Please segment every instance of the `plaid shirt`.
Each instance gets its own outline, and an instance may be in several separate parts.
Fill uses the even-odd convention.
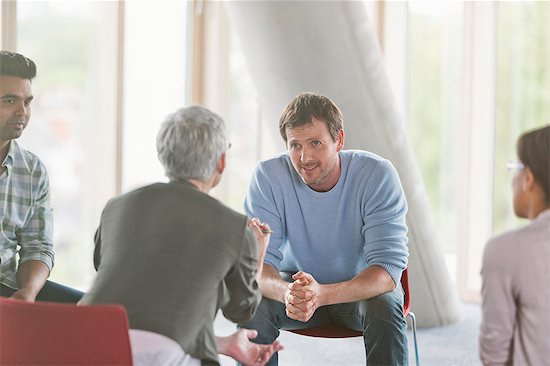
[[[53,217],[50,202],[50,192],[48,176],[45,167],[37,156],[19,147],[16,141],[12,139],[8,153],[1,165],[7,168],[0,176],[0,283],[17,290],[17,252],[19,256],[19,265],[30,260],[39,260],[46,264],[52,270],[54,258],[52,234],[53,228]]]

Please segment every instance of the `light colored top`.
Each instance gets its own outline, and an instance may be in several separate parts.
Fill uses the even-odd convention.
[[[19,265],[30,260],[37,260],[43,262],[51,270],[54,263],[53,238],[53,214],[50,202],[50,191],[48,175],[45,167],[38,157],[30,152],[20,148],[16,141],[12,140],[6,157],[1,165],[7,168],[0,176],[0,283],[14,289],[18,289],[16,274],[18,266],[16,254],[19,254]]]
[[[550,210],[545,210],[527,226],[496,237],[489,241],[484,252],[482,270],[482,322],[480,336],[480,356],[484,365],[548,365],[550,358]]]
[[[408,254],[405,217],[407,204],[397,172],[390,162],[372,153],[356,150],[343,150],[339,152],[341,164],[341,175],[336,185],[329,192],[316,192],[306,185],[293,167],[287,152],[259,163],[254,172],[245,202],[245,212],[250,217],[258,217],[269,225],[272,231],[265,261],[279,271],[295,273],[300,270],[310,273],[321,284],[337,283],[349,280],[368,267],[374,265],[384,268],[398,285],[402,271],[406,268]]]
[[[132,351],[133,366],[149,366],[153,365],[172,366],[201,366],[200,360],[192,357],[184,351],[178,343],[172,339],[161,334],[143,330],[133,329],[129,329],[129,335]]]

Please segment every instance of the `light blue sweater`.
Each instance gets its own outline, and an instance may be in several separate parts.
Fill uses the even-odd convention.
[[[407,205],[397,172],[390,162],[372,153],[356,150],[341,150],[340,155],[342,171],[337,185],[327,192],[316,192],[307,186],[292,166],[289,156],[285,153],[259,163],[254,172],[244,206],[246,214],[250,217],[257,217],[268,224],[273,231],[264,261],[280,271],[294,273],[300,270],[310,273],[321,284],[335,283],[349,280],[368,267],[374,265],[384,268],[398,285],[402,271],[406,268],[408,254],[405,217]]]

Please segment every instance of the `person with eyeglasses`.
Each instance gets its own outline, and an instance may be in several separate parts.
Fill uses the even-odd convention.
[[[484,251],[481,273],[482,279],[482,321],[480,335],[480,357],[483,365],[546,365],[550,359],[550,341],[548,337],[550,326],[550,142],[550,124],[522,134],[517,143],[518,162],[509,163],[507,168],[515,170],[512,182],[514,212],[517,216],[531,220],[529,224],[521,228],[504,233],[491,239],[487,244]]]
[[[31,115],[31,106],[33,99],[31,80],[36,76],[36,65],[32,60],[20,54],[7,51],[0,51],[0,240],[0,296],[31,302],[38,301],[68,302],[77,303],[82,296],[82,292],[47,280],[54,264],[53,232],[53,216],[50,200],[50,189],[48,175],[44,165],[37,156],[19,146],[16,140],[20,137],[27,126]]]
[[[213,323],[219,308],[226,318],[234,322],[246,321],[254,315],[261,299],[258,280],[262,273],[263,261],[270,234],[268,225],[234,211],[208,194],[220,182],[226,166],[226,154],[228,147],[223,119],[215,113],[203,107],[193,106],[180,109],[168,116],[162,124],[157,136],[157,153],[170,182],[148,185],[111,199],[105,206],[95,238],[94,264],[98,273],[92,287],[82,300],[82,304],[118,303],[124,306],[128,315],[134,360],[134,365],[219,365],[218,352],[251,366],[263,366],[274,353],[282,349],[278,341],[260,345],[249,341],[257,336],[256,331],[242,329],[226,337],[214,336]],[[176,346],[166,348],[170,343]]]

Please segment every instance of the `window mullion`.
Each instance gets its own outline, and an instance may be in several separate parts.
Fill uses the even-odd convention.
[[[494,3],[471,3],[465,2],[464,7],[463,51],[461,97],[462,104],[458,140],[461,151],[459,159],[459,217],[457,225],[458,241],[458,287],[462,298],[466,300],[479,301],[480,278],[479,273],[483,249],[492,232],[492,188],[494,141],[495,100],[496,28],[496,12]]]

